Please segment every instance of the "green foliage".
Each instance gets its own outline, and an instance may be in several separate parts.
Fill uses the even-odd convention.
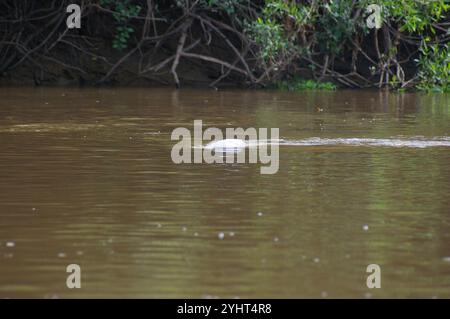
[[[421,55],[417,62],[419,66],[419,83],[417,86],[420,90],[438,92],[450,92],[450,49],[448,45],[427,44],[424,42],[420,49]]]
[[[121,50],[125,49],[127,47],[129,39],[131,35],[134,31],[133,27],[129,26],[129,22],[130,18],[138,15],[141,9],[139,5],[132,4],[129,0],[100,0],[100,5],[113,11],[114,11],[113,16],[116,21],[115,35],[113,41],[112,45],[114,49]]]
[[[227,15],[234,16],[238,10],[239,6],[243,4],[246,1],[242,0],[200,0],[199,3],[202,7],[210,10],[214,12],[219,12],[221,11],[226,13]]]
[[[383,6],[384,18],[386,22],[389,18],[397,23],[400,31],[417,35],[423,39],[419,49],[420,55],[416,62],[418,63],[419,71],[418,73],[419,81],[416,87],[421,90],[429,91],[442,92],[449,91],[450,61],[450,52],[447,44],[441,45],[433,44],[430,37],[434,37],[436,33],[435,25],[439,20],[444,19],[446,12],[450,10],[450,2],[443,0],[426,1],[424,0],[383,0],[378,2]]]
[[[387,87],[395,89],[408,89],[415,85],[420,89],[448,91],[449,73],[449,0],[191,0],[87,0],[83,18],[83,32],[87,38],[96,40],[79,42],[81,54],[104,50],[102,61],[109,66],[109,54],[114,58],[120,55],[125,58],[121,62],[133,63],[124,52],[112,52],[107,48],[98,48],[96,44],[111,41],[114,50],[123,51],[132,46],[141,53],[146,65],[139,63],[139,74],[152,73],[158,74],[174,65],[168,60],[161,60],[176,54],[177,43],[183,36],[185,46],[195,55],[183,57],[181,63],[202,60],[202,64],[194,64],[205,69],[207,74],[220,74],[218,81],[229,77],[251,86],[267,86],[288,76],[300,76],[334,81],[349,87]],[[29,64],[28,59],[16,59],[26,50],[37,56],[49,46],[42,44],[41,40],[52,41],[54,36],[45,36],[57,21],[45,19],[58,7],[50,4],[49,11],[33,9],[32,2],[41,7],[56,1],[34,0],[3,0],[11,10],[0,10],[0,32],[7,47],[3,58],[0,54],[0,73],[14,69],[20,64]],[[288,89],[333,88],[322,83],[293,79],[292,83],[282,82],[277,85]],[[73,72],[83,70],[82,59],[80,61],[65,61],[69,66],[73,62]],[[377,28],[381,25],[381,30],[375,30],[370,22],[375,18]],[[101,79],[102,83],[115,72],[109,72]],[[30,39],[25,36],[31,33],[41,34]],[[103,8],[100,12],[90,9],[99,5]],[[24,29],[20,36],[13,30]],[[136,33],[145,35],[138,39]],[[32,25],[25,21],[36,21]],[[381,19],[373,15],[379,13]],[[9,27],[16,24],[21,27]],[[64,43],[58,39],[55,43]]]
[[[295,78],[288,81],[280,81],[274,84],[276,89],[287,91],[291,91],[314,90],[327,90],[331,91],[336,89],[336,85],[330,82],[321,82],[313,80],[306,80],[299,78]]]
[[[392,30],[397,30],[402,33],[400,41],[408,37],[421,39],[434,38],[423,43],[420,48],[419,67],[419,88],[423,89],[429,86],[435,88],[440,87],[445,89],[448,85],[448,49],[447,45],[438,48],[430,44],[442,42],[442,23],[440,29],[436,29],[437,23],[446,19],[450,6],[450,2],[446,0],[335,0],[300,1],[290,0],[266,0],[265,5],[261,10],[258,18],[248,24],[245,30],[248,36],[258,46],[261,65],[291,63],[286,61],[307,56],[311,61],[311,56],[329,56],[348,59],[349,54],[355,51],[355,42],[362,43],[364,37],[373,31],[368,28],[366,9],[371,3],[380,5],[382,24]],[[392,73],[392,61],[399,61],[404,59],[400,54],[399,48],[392,37],[389,44],[385,43],[379,44],[380,50],[377,63],[368,66],[372,76]],[[405,80],[400,71],[400,78],[391,74],[387,84],[391,87],[401,87]],[[383,51],[386,47],[390,48],[388,52]],[[418,41],[416,48],[420,47]]]
[[[247,25],[247,31],[252,37],[252,39],[260,46],[259,57],[265,62],[276,63],[278,57],[285,54],[294,49],[293,45],[284,36],[284,31],[282,26],[269,18],[265,19],[258,18],[257,21]]]
[[[363,28],[364,24],[364,20],[359,17],[353,17],[352,15],[354,4],[354,0],[338,0],[336,1],[331,1],[324,6],[324,13],[318,18],[317,25],[317,41],[322,52],[329,54],[339,54],[342,50],[345,41],[351,38],[356,34],[357,30]]]
[[[399,24],[400,28],[400,31],[406,31],[411,33],[416,32],[420,34],[426,31],[434,32],[433,23],[434,23],[445,17],[445,12],[450,9],[450,5],[448,1],[444,0],[364,0],[362,4],[367,5],[370,3],[379,4],[382,8],[382,17],[385,22],[392,20]]]
[[[263,10],[263,15],[267,17],[273,16],[277,17],[279,21],[286,17],[287,17],[297,26],[301,26],[310,21],[311,15],[311,7],[304,5],[298,5],[294,2],[284,1],[266,1],[266,6]]]
[[[248,35],[260,46],[259,56],[263,62],[272,64],[286,56],[300,50],[295,40],[296,31],[307,23],[311,18],[310,8],[307,6],[298,5],[292,2],[284,1],[280,1],[266,0],[264,9],[262,11],[261,16],[254,21],[247,23],[245,30]],[[286,23],[289,24],[290,31],[286,31]]]

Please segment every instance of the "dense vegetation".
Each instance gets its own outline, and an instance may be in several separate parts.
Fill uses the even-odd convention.
[[[320,82],[332,82],[344,87],[386,87],[395,89],[416,88],[424,90],[450,91],[450,56],[449,43],[450,35],[449,2],[445,0],[267,0],[263,1],[235,0],[59,0],[3,0],[0,5],[0,74],[3,82],[32,78],[36,84],[53,83],[62,77],[78,82],[91,84],[114,83],[126,84],[141,79],[168,84],[175,82],[178,87],[181,83],[204,82],[214,87],[223,84],[254,86],[276,86],[289,89],[316,87],[335,88],[333,84],[320,84]],[[81,29],[68,29],[66,7],[72,3],[79,3],[82,9]],[[374,20],[370,6],[374,4],[380,7],[380,21]],[[378,24],[379,28],[369,27],[368,21]]]

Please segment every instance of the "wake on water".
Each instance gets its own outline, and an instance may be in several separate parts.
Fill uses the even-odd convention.
[[[282,139],[276,140],[263,140],[247,141],[239,139],[229,139],[214,141],[204,146],[205,149],[209,149],[217,151],[226,151],[224,152],[240,150],[249,147],[255,147],[267,145],[273,145],[277,144],[281,146],[318,146],[335,145],[358,146],[399,147],[416,148],[439,147],[450,147],[450,137],[435,137],[431,139],[422,137],[400,138],[327,138],[313,137],[299,140],[286,140]]]
[[[431,139],[426,139],[421,137],[407,138],[385,138],[381,139],[375,138],[320,138],[314,137],[308,139],[293,141],[286,140],[280,143],[280,145],[305,146],[335,145],[364,146],[398,147],[420,148],[433,147],[450,147],[450,137],[439,137]]]

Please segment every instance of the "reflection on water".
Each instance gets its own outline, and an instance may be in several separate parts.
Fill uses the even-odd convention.
[[[226,91],[135,89],[21,89],[0,89],[0,297],[279,297],[450,297],[450,234],[449,95],[392,94],[364,91],[285,93],[266,91]],[[281,139],[297,145],[280,145],[280,170],[275,175],[260,175],[260,164],[173,164],[170,158],[172,130],[177,127],[192,128],[194,119],[202,119],[205,127],[279,127]],[[369,290],[366,286],[366,266],[373,263],[381,265],[383,288]],[[78,263],[82,270],[82,289],[66,289],[66,265]],[[434,147],[384,147],[378,143],[409,144]]]

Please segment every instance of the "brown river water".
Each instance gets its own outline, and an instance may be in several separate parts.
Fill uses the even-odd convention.
[[[81,297],[292,298],[369,298],[396,297],[450,298],[450,94],[402,94],[368,91],[305,92],[295,93],[271,91],[139,89],[0,88],[0,297],[75,298]],[[171,132],[178,127],[192,128],[195,119],[202,119],[205,127],[279,128],[281,137],[279,169],[275,175],[260,174],[260,164],[174,164],[171,159]],[[81,289],[68,289],[66,266],[77,263],[81,268]],[[369,289],[366,284],[368,264],[378,264],[381,270],[381,288]]]

